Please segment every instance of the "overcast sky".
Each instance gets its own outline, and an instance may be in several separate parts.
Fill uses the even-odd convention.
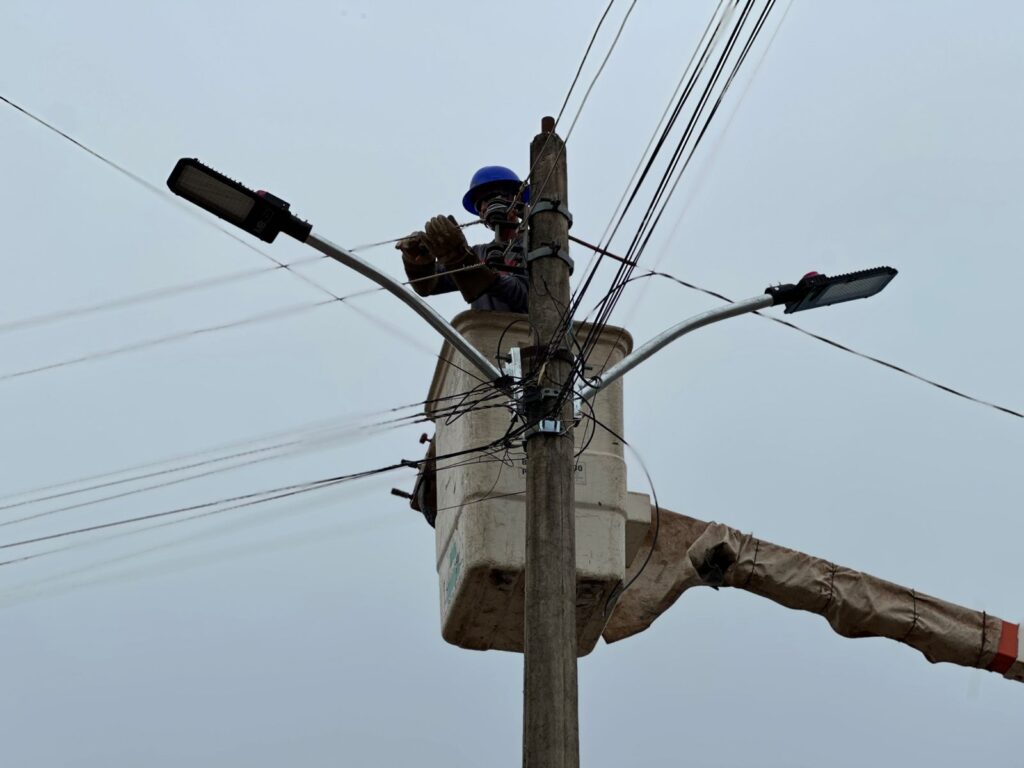
[[[123,537],[124,527],[0,551],[3,560],[68,547],[0,569],[0,764],[12,766],[512,766],[520,764],[522,659],[513,653],[461,651],[440,638],[433,532],[388,489],[412,487],[411,469]],[[986,400],[1024,409],[1019,308],[1024,57],[1024,6],[1014,2],[780,0],[683,180],[641,262],[739,299],[814,269],[831,274],[888,263],[901,273],[878,298],[795,316],[801,326]],[[0,24],[0,93],[161,189],[177,158],[188,155],[286,199],[326,237],[350,246],[402,236],[436,213],[455,213],[473,170],[496,162],[526,173],[529,143],[545,114],[556,114],[605,2],[69,2],[6,1]],[[355,426],[425,397],[441,339],[385,293],[311,309],[325,295],[281,269],[65,321],[10,328],[16,320],[274,265],[165,193],[156,194],[0,102],[0,451],[0,507],[41,495],[8,495],[327,422]],[[666,508],[726,524],[1014,622],[1020,620],[1023,420],[964,400],[754,316],[707,328],[661,353],[626,378],[626,428]],[[1024,689],[994,674],[930,663],[893,641],[840,639],[824,621],[735,590],[693,590],[643,635],[595,651],[579,663],[581,758],[586,766],[1024,765],[1020,739]],[[599,238],[717,2],[638,2],[568,144],[570,205],[579,237]],[[308,450],[134,495],[0,527],[0,544],[419,458],[421,424],[393,430],[350,432]],[[632,283],[613,317],[641,341],[717,301],[664,280]],[[8,374],[277,311],[265,320],[14,378]],[[340,296],[370,287],[360,276],[324,260],[294,268]],[[122,491],[127,485],[0,510],[0,523]],[[629,3],[617,1],[582,78],[588,85]],[[286,239],[258,248],[287,262],[313,253]],[[388,246],[363,253],[393,275],[402,274],[397,252]],[[451,295],[432,302],[449,317],[464,306]],[[634,463],[629,488],[650,492]],[[576,249],[577,280],[589,255]]]

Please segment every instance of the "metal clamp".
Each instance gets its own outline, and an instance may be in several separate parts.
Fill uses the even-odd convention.
[[[562,393],[560,389],[535,386],[526,386],[521,396],[522,403],[531,403],[548,399],[554,399],[560,397]]]
[[[544,198],[539,200],[531,206],[527,218],[528,221],[532,219],[534,215],[546,212],[553,212],[558,214],[565,218],[570,229],[573,224],[573,216],[560,200]]]
[[[526,263],[528,264],[537,259],[549,257],[553,257],[560,258],[568,265],[571,275],[574,268],[574,263],[566,249],[565,253],[558,244],[547,244],[539,247],[528,252],[526,256]]]
[[[552,419],[543,419],[526,429],[524,433],[524,440],[528,440],[532,436],[539,433],[544,434],[560,435],[563,433],[561,421]]]

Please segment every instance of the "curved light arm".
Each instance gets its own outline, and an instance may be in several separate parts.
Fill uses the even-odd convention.
[[[589,386],[585,387],[580,393],[581,399],[590,399],[599,391],[625,374],[673,341],[694,330],[716,322],[772,306],[776,302],[772,295],[761,294],[756,296],[698,314],[666,330],[596,377]]]
[[[303,242],[368,278],[401,300],[437,331],[481,373],[487,380],[494,381],[502,378],[502,373],[443,317],[421,298],[404,287],[402,283],[387,275],[349,251],[311,232]]]

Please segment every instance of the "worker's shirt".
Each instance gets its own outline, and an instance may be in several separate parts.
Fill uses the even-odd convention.
[[[526,273],[526,264],[522,241],[518,240],[511,244],[494,242],[471,246],[472,250],[481,261],[489,265],[499,275],[489,290],[471,303],[471,308],[475,310],[521,313],[525,314],[528,310],[529,277]],[[439,282],[433,293],[438,294],[458,290],[451,278],[443,274],[443,267],[438,266]]]

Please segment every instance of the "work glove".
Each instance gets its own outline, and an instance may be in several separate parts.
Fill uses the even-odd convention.
[[[419,296],[427,296],[432,294],[436,288],[438,283],[436,260],[424,242],[424,233],[417,231],[397,242],[395,246],[402,254],[404,270],[411,283],[411,287]]]
[[[395,248],[401,252],[403,256],[403,260],[412,264],[433,264],[436,260],[424,243],[424,232],[416,231],[396,243]]]
[[[471,303],[489,290],[497,278],[497,273],[481,262],[471,249],[461,229],[453,217],[440,215],[432,218],[425,225],[424,240],[429,250],[436,255],[438,263],[442,265],[466,301]]]
[[[439,215],[432,218],[426,223],[424,233],[422,238],[427,248],[436,258],[441,265],[448,266],[458,261],[464,261],[467,255],[473,256],[464,234],[453,217]]]

